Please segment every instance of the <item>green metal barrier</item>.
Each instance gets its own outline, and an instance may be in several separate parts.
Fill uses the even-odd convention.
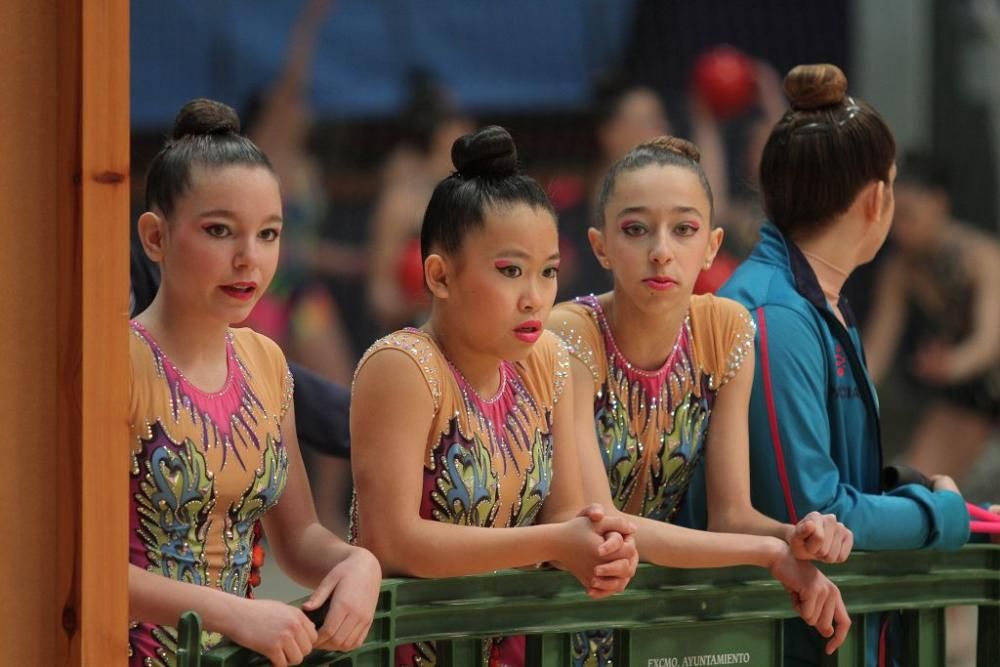
[[[479,638],[515,634],[528,634],[527,657],[529,665],[568,665],[572,632],[599,627],[616,629],[615,664],[648,667],[680,667],[717,664],[782,665],[782,619],[794,616],[786,592],[761,569],[678,570],[642,565],[626,592],[598,602],[588,599],[570,574],[556,571],[503,571],[496,574],[437,580],[393,579],[384,581],[373,627],[364,645],[349,654],[314,652],[304,665],[391,665],[395,645],[435,638],[443,666],[480,664]],[[846,643],[825,665],[864,665],[865,639],[862,629],[865,614],[903,609],[903,633],[907,653],[902,664],[923,667],[940,667],[945,664],[944,607],[973,604],[979,608],[977,660],[980,667],[1000,667],[1000,546],[975,545],[956,552],[890,552],[854,554],[847,564],[823,568],[841,589],[855,624]],[[180,618],[178,667],[234,667],[268,663],[243,647],[224,645],[202,653],[199,645],[200,621],[192,611]]]

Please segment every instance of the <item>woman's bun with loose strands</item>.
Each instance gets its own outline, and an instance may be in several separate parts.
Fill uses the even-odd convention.
[[[227,105],[210,99],[199,98],[188,102],[179,111],[175,119],[170,135],[171,140],[179,140],[188,136],[198,136],[233,133],[240,134],[240,120],[235,110]]]
[[[792,105],[773,128],[762,153],[759,182],[765,211],[770,221],[780,230],[794,239],[811,235],[847,210],[861,189],[874,181],[888,182],[896,151],[895,139],[889,126],[875,109],[863,101],[847,95],[848,81],[841,69],[831,64],[808,64],[794,67],[784,79],[784,89]]]
[[[837,105],[843,102],[847,92],[847,79],[840,67],[830,64],[797,65],[785,76],[783,88],[793,110],[810,110]]]
[[[488,210],[522,204],[549,212],[555,221],[555,211],[541,186],[532,178],[519,172],[517,148],[511,135],[504,127],[492,125],[461,137],[453,143],[451,155],[456,171],[437,185],[426,210],[421,229],[421,251],[423,259],[433,252],[458,253],[466,235],[471,231],[483,227]]]
[[[236,111],[221,102],[202,98],[189,101],[178,112],[167,141],[151,162],[146,183],[146,210],[158,212],[169,218],[177,201],[192,185],[191,176],[193,168],[221,168],[229,166],[260,167],[273,173],[273,168],[267,156],[248,138],[240,134],[240,121]]]
[[[461,137],[453,143],[451,154],[453,163],[458,174],[465,179],[481,177],[488,178],[502,178],[516,174],[518,170],[516,145],[510,133],[503,127],[492,125],[471,134]]]

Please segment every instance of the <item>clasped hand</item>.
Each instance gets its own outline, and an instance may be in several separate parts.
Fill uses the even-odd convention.
[[[793,555],[800,560],[815,560],[826,563],[841,563],[847,560],[853,546],[853,533],[832,514],[822,514],[813,510],[796,524],[788,543]]]
[[[607,513],[600,504],[592,504],[583,508],[575,518],[564,522],[561,526],[566,539],[561,540],[563,555],[553,564],[572,573],[584,587],[591,598],[598,599],[623,591],[635,573],[638,563],[638,553],[634,539],[636,525],[619,515]]]

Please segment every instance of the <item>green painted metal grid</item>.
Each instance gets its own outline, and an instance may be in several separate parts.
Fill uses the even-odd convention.
[[[785,591],[761,569],[679,570],[642,565],[626,592],[598,602],[588,599],[572,576],[558,571],[504,571],[493,574],[438,580],[386,579],[371,632],[364,646],[349,654],[313,653],[304,665],[391,666],[393,646],[419,640],[437,639],[444,665],[479,665],[479,638],[507,634],[528,634],[527,658],[530,665],[568,664],[570,632],[599,627],[616,629],[616,664],[648,667],[657,656],[658,645],[664,657],[677,656],[678,646],[690,645],[690,650],[704,653],[729,641],[761,647],[756,655],[774,656],[751,664],[781,664],[781,620],[794,616]],[[943,663],[944,635],[943,607],[958,605],[979,606],[978,666],[1000,667],[1000,546],[975,545],[956,552],[890,552],[854,554],[847,564],[822,567],[840,588],[856,623],[846,645],[824,664],[843,666],[864,664],[863,614],[903,609],[903,628],[908,666],[937,667]],[[197,644],[197,617],[189,612],[179,626],[183,651],[177,667],[237,667],[267,663],[247,650],[230,644],[202,653]]]

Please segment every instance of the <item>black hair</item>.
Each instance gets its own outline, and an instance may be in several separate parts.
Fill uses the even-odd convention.
[[[166,217],[171,214],[177,199],[190,185],[191,170],[194,165],[217,167],[235,165],[264,168],[273,173],[273,168],[267,156],[249,139],[241,134],[239,117],[231,107],[216,101],[205,99],[194,99],[182,106],[177,115],[167,141],[152,161],[147,175],[146,192],[146,210],[160,210]]]
[[[825,226],[832,218],[848,209],[862,187],[875,180],[887,182],[897,149],[891,129],[875,109],[866,103],[847,95],[847,78],[838,67],[828,64],[798,65],[785,76],[784,89],[792,106],[773,128],[763,151],[760,166],[760,184],[765,209],[770,219],[780,230],[789,235],[808,234]]]
[[[599,196],[596,222],[598,227],[602,226],[604,221],[604,210],[614,191],[618,176],[623,173],[637,170],[650,165],[667,166],[676,166],[692,172],[697,175],[709,202],[709,221],[714,220],[714,199],[711,187],[700,161],[700,150],[691,142],[674,136],[661,136],[638,145],[621,158],[610,168],[603,181]]]
[[[525,204],[533,208],[548,211],[556,219],[555,210],[544,191],[535,179],[521,173],[518,168],[516,145],[506,129],[493,125],[456,139],[452,147],[452,161],[457,171],[437,184],[426,210],[421,229],[421,251],[424,259],[437,248],[451,255],[459,250],[467,233],[483,226],[486,209]]]

